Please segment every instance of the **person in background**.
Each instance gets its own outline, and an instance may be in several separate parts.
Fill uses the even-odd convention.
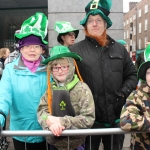
[[[14,45],[14,51],[8,55],[8,56],[5,60],[4,65],[5,65],[11,62],[16,58],[18,57],[20,53],[18,48],[19,46],[19,44],[15,42]],[[20,33],[20,30],[16,30],[15,33],[16,34]]]
[[[78,36],[79,30],[77,29],[75,29],[72,27],[70,22],[62,21],[57,21],[59,22],[55,22],[54,26],[54,30],[58,33],[57,40],[60,44],[65,46],[69,47],[75,43],[75,40]]]
[[[75,63],[74,59],[79,60],[83,60],[80,56],[75,53],[71,52],[66,46],[54,46],[50,51],[50,57],[41,62],[47,65],[48,84],[48,88],[47,90],[41,99],[38,109],[37,113],[39,122],[43,129],[47,129],[52,131],[55,136],[47,136],[47,140],[51,145],[49,150],[68,150],[68,137],[59,137],[64,129],[82,129],[91,128],[94,122],[95,118],[95,109],[93,97],[90,89],[84,82],[80,81],[78,77],[75,73]],[[86,136],[71,136],[69,139],[69,146],[70,150],[74,150],[84,143]],[[52,76],[54,82],[50,83],[50,73]]]
[[[49,57],[48,50],[48,46],[45,46],[42,50],[42,55],[45,59]]]
[[[122,109],[120,119],[120,125],[122,129],[129,132],[130,131],[146,131],[143,133],[131,133],[130,148],[130,150],[149,150],[150,148],[150,132],[149,134],[150,126],[150,57],[149,59],[150,51],[150,45],[148,45],[145,51],[144,50],[146,60],[139,68],[137,73],[138,79],[146,82],[146,84],[135,91],[133,91],[127,99],[125,104]]]
[[[119,42],[121,44],[127,49],[127,45],[126,41],[122,40],[117,40],[117,42]]]
[[[5,60],[10,53],[10,50],[7,48],[1,48],[0,51],[0,79],[1,79],[3,72],[4,68],[4,64]]]
[[[112,5],[112,0],[91,0],[85,8],[86,16],[80,23],[84,27],[85,33],[85,39],[77,43],[70,47],[70,50],[80,55],[83,59],[83,61],[77,63],[80,72],[84,82],[88,85],[92,92],[94,98],[96,118],[92,129],[104,128],[116,128],[120,127],[120,116],[121,110],[129,94],[136,88],[137,82],[136,72],[135,67],[129,56],[125,47],[106,34],[106,30],[113,24],[108,16],[110,9]],[[100,142],[102,141],[105,150],[111,150],[111,142],[113,142],[113,150],[122,150],[122,147],[124,139],[124,134],[115,135],[113,137],[113,141],[111,141],[111,135],[92,135],[90,140],[90,135],[87,138],[85,144],[85,150],[90,150],[90,141],[91,141],[91,150],[99,150]]]
[[[145,61],[144,58],[144,51],[140,53],[135,63],[136,69],[138,70],[141,64]],[[147,41],[146,44],[146,48],[150,43],[150,41]]]
[[[144,51],[140,53],[135,63],[136,70],[138,70],[140,66],[144,61],[145,63],[144,55]],[[139,80],[137,87],[137,89],[141,86],[145,85],[146,84],[145,81],[141,81]],[[147,47],[150,43],[150,41],[147,41],[146,44],[146,49]]]
[[[10,63],[6,65],[5,69],[4,69],[0,84],[0,112],[3,112],[7,116],[10,110],[10,130],[42,130],[42,129],[38,122],[36,113],[41,98],[45,91],[47,87],[46,82],[47,82],[46,77],[46,66],[40,63],[45,59],[42,56],[42,50],[48,42],[44,40],[47,34],[48,20],[46,16],[42,13],[38,12],[36,14],[30,17],[26,20],[22,24],[20,33],[15,34],[15,38],[19,45],[20,55]],[[46,141],[45,137],[39,136],[13,136],[13,142],[15,150],[46,150]],[[3,127],[5,119],[4,116],[0,113],[0,123]]]

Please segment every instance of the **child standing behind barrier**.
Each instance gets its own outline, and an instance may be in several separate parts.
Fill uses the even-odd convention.
[[[145,58],[146,58],[144,63],[142,63],[138,70],[138,78],[143,81],[146,81],[146,84],[142,86],[141,85],[137,91],[133,91],[127,99],[126,103],[123,108],[121,113],[120,122],[121,128],[126,131],[148,131],[144,133],[132,133],[131,136],[131,142],[130,149],[133,150],[149,150],[150,148],[150,133],[148,133],[150,130],[150,57],[149,59],[150,53],[150,45],[148,45],[148,46],[144,52]]]
[[[83,59],[75,53],[69,51],[68,47],[62,46],[54,46],[50,52],[50,57],[43,61],[44,64],[48,64],[47,68],[48,80],[48,89],[45,93],[41,99],[40,104],[38,110],[38,120],[43,129],[47,129],[52,131],[55,136],[47,136],[47,140],[51,145],[51,150],[64,150],[68,149],[68,137],[59,137],[64,129],[80,129],[91,128],[94,122],[95,118],[95,110],[93,98],[92,94],[88,86],[83,82],[81,82],[76,74],[74,74],[75,70],[75,63],[74,59],[79,60]],[[70,150],[74,150],[84,143],[85,139],[85,136],[71,136],[69,140]],[[50,83],[50,71],[54,82]]]

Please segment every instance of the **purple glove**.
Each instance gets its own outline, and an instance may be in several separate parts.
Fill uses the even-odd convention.
[[[84,150],[85,146],[85,144],[83,144],[76,149],[78,150]]]

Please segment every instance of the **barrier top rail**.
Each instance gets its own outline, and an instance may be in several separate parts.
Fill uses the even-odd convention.
[[[150,132],[150,131],[134,131],[128,132],[124,131],[120,128],[106,128],[108,129],[104,128],[106,129],[78,129],[68,130],[64,130],[61,135],[62,136],[67,136],[84,135],[101,135],[118,134],[122,134],[135,133],[139,133]],[[14,131],[7,130],[3,130],[2,132],[1,130],[0,136],[46,136],[50,135],[53,136],[53,133],[51,131],[45,130],[12,130]]]

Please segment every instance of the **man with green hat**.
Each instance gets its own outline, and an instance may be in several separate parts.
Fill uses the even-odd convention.
[[[0,84],[0,125],[4,127],[5,119],[4,114],[7,116],[10,112],[10,130],[42,130],[42,129],[38,122],[36,113],[41,96],[43,95],[47,87],[46,70],[46,65],[40,63],[45,60],[42,56],[42,49],[49,43],[45,39],[47,34],[48,18],[42,13],[38,12],[24,21],[21,27],[20,32],[15,34],[15,38],[19,46],[18,48],[20,52],[19,56],[10,63],[6,65],[3,74]],[[13,144],[15,150],[45,150],[47,149],[45,137],[41,136],[26,136],[28,137],[20,136],[13,136]]]
[[[149,131],[150,127],[150,45],[148,45],[148,46],[144,52],[145,62],[140,65],[137,75],[139,80],[147,82],[146,83],[146,84],[141,86],[138,90],[132,92],[129,97],[128,97],[124,106],[122,109],[120,119],[120,124],[122,129],[126,131],[146,131],[148,132],[140,133],[131,133],[131,138],[130,149],[133,150],[149,150],[150,148],[150,135]]]
[[[75,72],[75,63],[74,59],[77,60],[83,60],[79,55],[75,53],[70,51],[67,46],[54,46],[50,51],[50,57],[43,61],[43,63],[48,65],[47,68],[47,73],[48,79],[47,83],[48,87],[46,92],[42,97],[37,112],[38,120],[43,129],[47,129],[51,131],[55,136],[47,136],[47,142],[51,144],[50,146],[50,150],[68,150],[68,137],[62,136],[64,137],[59,137],[64,129],[82,129],[91,128],[94,122],[95,118],[95,109],[93,97],[91,91],[87,85],[83,82],[79,74],[79,78]],[[69,150],[83,150],[83,144],[86,136],[70,136],[69,139]],[[50,74],[54,81],[50,83]]]
[[[106,29],[112,26],[112,22],[109,17],[110,9],[112,5],[112,0],[91,0],[85,8],[86,14],[85,18],[79,23],[84,27],[86,38],[70,47],[70,50],[79,54],[83,59],[83,61],[77,63],[82,77],[84,82],[87,83],[91,90],[94,98],[96,110],[96,119],[93,128],[116,128],[120,127],[119,121],[121,109],[125,102],[129,94],[136,88],[137,82],[136,71],[134,65],[131,60],[124,46],[120,44],[106,34]],[[98,150],[101,140],[104,146],[104,150],[111,150],[111,135],[97,135],[95,136],[91,136],[91,150]],[[113,135],[113,150],[122,150],[124,135]],[[86,150],[90,150],[90,137],[87,137],[85,144]]]
[[[78,36],[79,31],[78,29],[74,29],[71,25],[71,23],[66,21],[58,21],[56,22],[55,22],[54,26],[54,30],[58,33],[57,40],[59,43],[63,45],[68,47],[74,44],[75,42],[75,40]]]

